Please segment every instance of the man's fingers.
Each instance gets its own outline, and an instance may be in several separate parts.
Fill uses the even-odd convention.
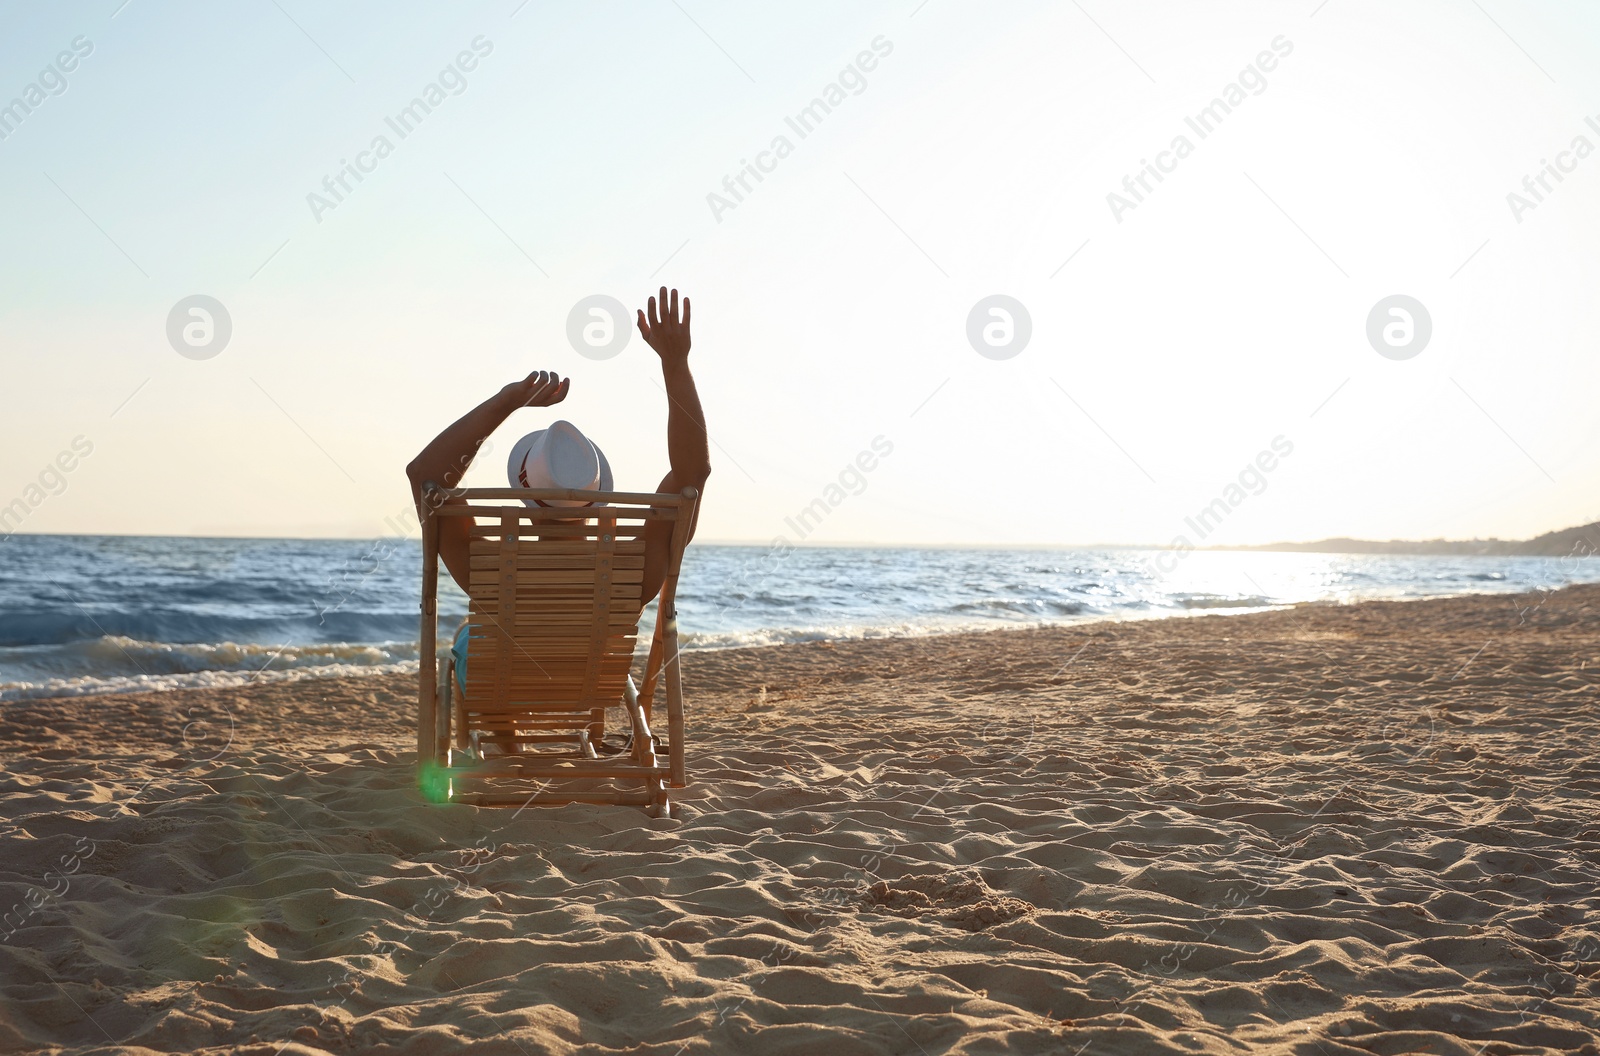
[[[678,296],[678,290],[672,289],[670,294],[671,298],[670,317],[675,321],[679,319]]]
[[[657,312],[657,305],[656,298],[653,296],[648,299],[648,320],[652,329],[658,326],[660,322]]]
[[[530,398],[535,401],[543,400],[550,396],[559,386],[555,376],[548,371],[541,371],[539,380]]]
[[[661,315],[662,321],[670,321],[672,318],[668,311],[668,289],[663,285],[659,291],[659,296]]]
[[[691,305],[690,300],[686,294],[683,300],[683,310],[682,323],[686,331],[690,325],[691,309]]]
[[[641,309],[637,311],[637,326],[643,338],[648,342],[650,339],[650,329],[646,322],[644,311]]]

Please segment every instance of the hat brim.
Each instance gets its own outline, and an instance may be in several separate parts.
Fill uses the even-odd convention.
[[[522,468],[531,449],[548,430],[542,429],[525,435],[513,445],[507,462],[507,477],[511,487],[521,487],[520,476]],[[600,481],[596,490],[608,492],[614,490],[614,479],[609,462],[601,449],[590,441],[599,461]],[[537,500],[523,499],[526,504],[532,506],[540,506]],[[572,509],[582,509],[588,507],[576,506]],[[605,505],[603,502],[593,505]]]

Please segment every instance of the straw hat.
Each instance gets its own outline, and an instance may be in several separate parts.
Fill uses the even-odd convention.
[[[613,473],[602,451],[575,426],[559,419],[546,429],[535,431],[518,440],[511,451],[508,463],[509,486],[516,488],[589,490],[610,491],[613,487]],[[594,504],[572,500],[549,500],[527,499],[528,505],[551,506],[585,506]]]

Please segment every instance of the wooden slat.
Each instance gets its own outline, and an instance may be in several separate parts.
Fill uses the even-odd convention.
[[[479,736],[493,736],[503,739],[523,731],[573,730],[589,723],[589,712],[575,715],[564,712],[552,712],[548,715],[531,714],[503,715],[497,714],[481,715],[476,720]]]
[[[594,551],[581,554],[552,554],[531,553],[525,549],[520,550],[517,559],[518,571],[548,571],[568,569],[593,569],[595,562]],[[497,554],[482,554],[469,556],[469,568],[474,572],[498,567]],[[642,554],[632,556],[619,555],[614,558],[613,567],[621,569],[637,569],[643,567],[645,559]]]
[[[536,643],[526,642],[522,643],[528,650],[527,664],[530,668],[537,664],[537,671],[548,672],[552,665],[587,659],[587,649],[583,643],[567,644],[556,647],[546,644],[555,641],[567,642],[567,639],[545,639]],[[601,663],[631,664],[636,654],[631,647],[609,646],[601,656]],[[474,660],[469,651],[469,670]]]
[[[586,612],[593,604],[592,590],[587,596],[566,589],[531,589],[516,592],[518,601],[526,607],[517,613],[523,623],[540,622],[540,618],[546,615],[558,616],[563,613]],[[630,608],[616,612],[631,622],[637,622],[641,613],[634,610],[638,605],[639,584],[622,584],[611,592],[612,598],[630,603]],[[501,599],[497,590],[469,597],[469,608],[479,615],[494,615],[498,613]]]
[[[519,554],[546,557],[594,555],[595,545],[593,540],[571,539],[544,540],[535,542],[524,538]],[[498,556],[498,526],[495,526],[494,542],[487,537],[469,542],[469,554],[474,557],[485,555]],[[642,539],[618,538],[615,551],[620,555],[638,556],[644,553],[646,544]],[[627,535],[625,529],[621,534]]]
[[[593,589],[601,585],[597,580],[597,567],[593,564],[588,568],[524,570],[517,568],[514,557],[510,572],[511,581],[520,589],[567,585],[581,586]],[[480,592],[504,585],[506,578],[499,568],[472,571],[469,577],[468,591],[476,597]],[[642,567],[630,569],[616,569],[607,562],[605,583],[638,584],[643,580]],[[640,590],[636,585],[633,593],[636,597]]]
[[[586,649],[589,638],[583,625],[566,618],[574,614],[560,614],[535,622],[532,618],[512,624],[513,639],[521,648],[512,655],[520,660],[537,660],[540,649],[563,649],[576,644]],[[637,645],[635,628],[611,623],[606,638],[609,647],[618,651],[631,650]],[[485,626],[485,633],[469,637],[469,659],[483,654],[483,645],[474,653],[471,643],[488,642],[493,629]],[[612,620],[631,618],[627,613],[612,613]]]
[[[468,710],[474,713],[485,713],[526,708],[560,711],[574,711],[599,706],[608,707],[620,704],[621,696],[620,690],[615,700],[609,697],[610,684],[604,685],[592,695],[584,695],[581,684],[569,680],[512,683],[507,703],[494,703],[482,696],[483,703],[470,706]]]
[[[584,693],[581,684],[568,680],[511,683],[505,703],[497,703],[489,700],[487,694],[480,691],[488,687],[468,684],[469,697],[475,687],[480,689],[479,698],[483,703],[469,706],[468,711],[474,713],[487,713],[518,709],[538,709],[558,711],[573,711],[583,708],[616,706],[621,700],[620,689],[613,698],[610,685],[603,685],[593,693]]]
[[[509,685],[525,684],[538,686],[560,684],[566,682],[581,684],[590,664],[586,658],[571,658],[563,660],[544,660],[532,672],[525,674],[511,672],[507,680]],[[592,661],[594,668],[605,674],[624,674],[631,668],[632,658],[612,655]],[[475,674],[469,680],[469,689],[481,683]]]
[[[445,506],[435,511],[438,515],[458,517],[489,518],[512,517],[538,525],[554,522],[580,522],[602,517],[629,519],[673,520],[679,516],[679,508],[671,506],[642,506],[579,507]]]
[[[566,622],[574,614],[586,616],[593,604],[592,597],[587,600],[569,595],[529,594],[517,599],[531,606],[537,601],[542,611],[526,608],[518,611],[516,623],[531,625]],[[491,620],[498,624],[499,597],[472,599],[469,603],[469,619],[474,623]],[[612,612],[610,635],[625,633],[614,629],[621,623],[636,625],[640,615],[629,609]],[[486,631],[493,627],[486,623]],[[637,605],[636,596],[631,603]],[[622,600],[630,600],[624,594]]]
[[[576,763],[565,765],[553,762],[529,765],[526,760],[513,757],[496,757],[478,767],[464,768],[452,768],[450,775],[454,780],[487,780],[517,778],[640,779],[668,775],[669,767],[643,767],[630,762],[613,765]]]
[[[509,672],[506,681],[507,688],[521,695],[521,699],[543,704],[577,693],[584,682],[578,662],[562,661],[547,666],[517,665],[518,670]],[[607,693],[615,687],[617,700],[621,700],[621,686],[611,686],[612,681],[625,677],[631,665],[625,657],[596,662],[603,667],[602,674],[608,676],[604,685]],[[475,671],[467,683],[468,697],[476,697],[475,706],[488,706],[492,699],[481,697],[481,691],[494,683],[493,677],[488,671],[480,678]],[[616,702],[608,700],[606,707]]]
[[[556,636],[587,637],[588,619],[573,619],[587,614],[565,611],[539,614],[521,613],[508,627],[515,635],[528,637],[541,636],[545,637]],[[610,613],[607,633],[609,637],[636,636],[637,624],[623,622],[638,619],[630,611]],[[501,627],[496,608],[474,606],[469,619],[476,625],[482,623],[486,636],[493,634]]]
[[[531,607],[517,614],[526,622],[535,622],[536,618],[546,613],[556,614],[564,612],[588,612],[593,604],[592,591],[586,596],[563,590],[529,590],[517,592],[522,596],[518,599]],[[489,596],[469,596],[469,609],[474,609],[480,614],[496,614],[499,609],[499,591],[485,592]],[[627,601],[631,595],[633,604],[638,605],[638,584],[623,584],[625,589],[613,592],[613,596]],[[638,622],[640,613],[629,609],[618,612],[633,622]]]
[[[592,690],[585,690],[582,684],[573,678],[545,681],[515,683],[509,684],[505,703],[486,703],[469,707],[468,712],[481,714],[517,708],[540,708],[548,710],[572,710],[597,706],[613,706],[621,702],[620,690],[612,700],[609,683],[626,674],[613,669],[605,672],[606,681]],[[468,686],[469,694],[474,688],[488,689],[487,683],[482,686]]]
[[[588,720],[588,709],[579,710],[570,705],[564,705],[546,710],[527,707],[509,706],[493,709],[469,709],[468,713],[484,722],[498,725],[515,724],[524,719],[531,723],[557,723],[565,721],[583,722]]]
[[[525,650],[526,655],[517,657],[512,666],[519,668],[529,678],[548,679],[553,672],[581,664],[591,658],[587,649],[575,649],[568,645],[560,650],[536,650],[537,643],[514,640]],[[608,647],[594,658],[597,662],[613,666],[624,666],[631,663],[636,654],[630,649]],[[469,652],[468,670],[472,679],[476,681],[480,677],[477,673],[476,658]],[[485,671],[492,666],[498,666],[490,659],[483,666]]]
[[[587,662],[587,655],[569,650],[559,655],[546,655],[513,665],[518,669],[511,674],[512,684],[547,684],[554,680],[559,680],[564,673],[576,670],[578,666]],[[605,653],[596,661],[608,671],[627,670],[632,666],[635,658],[632,652],[610,651]],[[481,678],[469,657],[469,668],[472,683],[478,683]],[[483,668],[487,672],[492,665],[486,663]]]
[[[498,618],[490,633],[495,659],[492,671],[495,677],[491,700],[497,703],[506,701],[512,664],[510,658],[514,648],[510,627],[516,613],[515,582],[515,560],[518,541],[516,519],[503,516],[501,524],[502,536],[500,542],[501,585]],[[469,654],[468,671],[472,671]]]
[[[587,621],[573,618],[582,614],[568,612],[521,616],[507,628],[519,641],[523,639],[545,641],[555,638],[581,638],[587,642]],[[637,625],[621,622],[635,617],[626,612],[612,612],[609,617],[607,636],[611,639],[634,639],[637,634]],[[488,613],[477,613],[470,617],[474,622],[483,621],[486,637],[496,632],[499,625],[498,617]],[[513,654],[520,659],[536,658],[537,653],[530,646]],[[494,626],[488,624],[492,619]]]
[[[592,540],[597,530],[593,525],[570,525],[547,525],[531,526],[519,535],[525,539],[536,538],[541,541],[578,542],[587,539]],[[501,531],[498,525],[469,525],[470,538],[499,538]],[[624,539],[641,537],[648,528],[648,524],[632,525],[618,525],[617,535]]]
[[[499,714],[475,715],[476,722],[483,726],[513,726],[520,730],[544,730],[571,729],[585,726],[592,720],[588,712],[549,717],[535,713],[508,715]],[[507,731],[488,734],[492,739],[504,741],[517,739]]]
[[[604,492],[591,490],[557,489],[488,488],[452,489],[436,488],[443,498],[465,499],[469,503],[481,500],[527,499],[605,502],[614,505],[622,504],[643,505],[683,505],[686,496],[673,493]]]
[[[552,613],[547,615],[521,617],[513,622],[510,629],[519,641],[523,639],[544,641],[554,638],[577,638],[583,635],[586,621],[573,619],[574,613]],[[621,622],[633,618],[629,613],[613,613],[610,618],[608,637],[633,639],[637,633],[637,625]],[[471,618],[477,626],[481,620],[487,634],[493,634],[498,624],[498,617],[488,613],[476,612]],[[520,658],[536,658],[537,654],[531,645],[514,654]],[[490,626],[489,620],[494,620],[494,626]],[[478,655],[469,652],[469,656]]]
[[[596,601],[589,632],[590,643],[583,685],[583,698],[591,701],[595,698],[605,666],[601,661],[607,643],[609,619],[612,609],[612,591],[617,583],[642,582],[642,571],[618,570],[614,567],[614,559],[616,520],[601,520],[600,525],[604,530],[598,539],[595,565],[592,574],[592,588]],[[638,595],[636,591],[629,599],[636,602]]]
[[[589,659],[585,655],[574,655],[570,651],[561,657],[532,655],[522,662],[511,664],[517,670],[512,672],[510,681],[534,684],[545,684],[560,677],[563,672],[574,672]],[[612,651],[600,655],[595,662],[609,669],[626,669],[633,663],[633,653]],[[470,685],[479,682],[483,678],[469,657]],[[487,663],[482,666],[485,673],[491,667],[496,665]]]
[[[531,684],[545,684],[554,679],[558,680],[564,673],[577,671],[588,661],[588,657],[569,652],[559,657],[533,655],[524,662],[512,664],[516,669],[511,676],[512,682],[525,682]],[[624,670],[630,667],[633,661],[633,654],[621,652],[608,652],[601,655],[595,662],[613,670]],[[477,683],[483,678],[469,657],[469,685]],[[485,673],[493,665],[486,663],[483,667]]]
[[[522,600],[529,605],[535,605],[543,598],[565,596],[569,598],[588,595],[593,592],[584,592],[581,584],[551,584],[523,587],[519,591],[513,583],[513,592],[522,595]],[[641,592],[640,583],[614,583],[609,592],[612,598],[633,598],[636,602]],[[496,587],[473,588],[470,596],[476,599],[492,600],[498,606],[501,599],[500,588]]]
[[[614,793],[595,792],[553,793],[538,793],[519,796],[515,793],[486,793],[464,792],[458,800],[463,803],[478,806],[554,806],[574,803],[641,806],[650,804],[650,794],[646,791],[619,791]]]
[[[542,655],[552,657],[569,654],[576,648],[581,655],[586,655],[588,637],[580,637],[583,628],[574,622],[548,622],[536,624],[513,624],[512,630],[514,646],[512,656],[518,662],[537,663]],[[611,633],[606,639],[608,651],[630,655],[636,651],[637,644],[633,629],[611,625]],[[469,643],[469,661],[475,662],[479,656],[490,657],[485,645],[474,651]]]
[[[511,681],[544,684],[559,677],[562,672],[574,670],[588,660],[588,656],[569,650],[562,654],[556,655],[532,653],[521,662],[514,662],[511,666],[518,669],[511,674]],[[609,669],[625,669],[631,666],[634,659],[634,653],[622,651],[609,651],[604,653],[595,661]],[[486,661],[480,668],[469,655],[469,685],[479,684],[487,675],[487,671],[499,664]]]
[[[423,560],[420,608],[418,758],[419,775],[430,780],[422,771],[433,766],[443,746],[436,743],[438,697],[435,676],[437,641],[437,599],[439,522],[431,516],[431,504],[424,502],[421,507],[422,555]]]
[[[576,733],[557,733],[513,735],[502,733],[494,733],[480,732],[479,738],[480,742],[486,741],[496,744],[558,744],[576,748],[581,741]]]
[[[565,714],[611,706],[620,700],[620,693],[615,701],[608,696],[587,699],[577,690],[558,692],[545,697],[546,686],[526,691],[514,689],[510,692],[510,703],[468,708],[469,715],[502,717],[515,714],[547,712],[553,714]]]

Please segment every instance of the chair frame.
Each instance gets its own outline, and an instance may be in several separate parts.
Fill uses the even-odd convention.
[[[447,489],[429,483],[422,491],[422,579],[417,760],[419,785],[428,799],[491,806],[551,805],[578,802],[644,805],[654,817],[671,815],[668,788],[686,788],[683,697],[675,600],[678,576],[698,502],[698,490],[688,487],[678,494],[518,488]],[[595,591],[611,590],[609,550],[618,538],[618,521],[643,521],[621,531],[638,537],[651,522],[667,521],[673,524],[667,567],[642,685],[636,689],[630,674],[624,678],[621,705],[628,711],[632,748],[625,757],[601,759],[594,748],[603,734],[604,708],[620,702],[598,698],[542,708],[535,702],[511,703],[505,661],[495,669],[497,682],[490,710],[523,712],[511,734],[489,738],[515,742],[519,753],[485,758],[479,748],[479,730],[469,728],[465,685],[456,675],[450,649],[439,654],[437,634],[439,538],[442,517],[465,517],[497,523],[501,540],[500,588],[511,587],[510,602],[501,599],[502,613],[516,610],[516,544],[526,536],[592,536],[596,542]],[[590,627],[585,682],[593,682],[602,644],[615,637],[615,624],[598,617]],[[657,687],[664,687],[668,732],[665,766],[658,755],[650,723]],[[541,782],[535,792],[465,792],[456,786],[474,782]],[[624,785],[638,781],[643,787],[571,791],[550,787],[556,782],[584,781],[611,778]],[[524,742],[570,745],[571,753],[520,753]],[[567,500],[597,504],[589,507],[530,505],[522,500]],[[541,732],[524,736],[518,730],[526,722]],[[517,637],[497,624],[503,643]],[[585,527],[575,531],[569,522],[583,517]]]

